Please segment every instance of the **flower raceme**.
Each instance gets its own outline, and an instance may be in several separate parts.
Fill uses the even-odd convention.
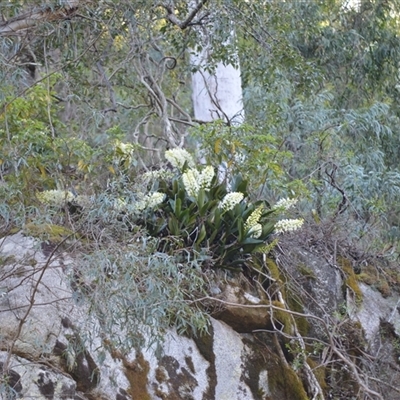
[[[247,219],[245,225],[245,229],[249,229],[253,226],[258,223],[262,214],[264,206],[262,205],[256,208]]]
[[[156,207],[161,204],[164,201],[165,197],[165,193],[155,192],[146,197],[146,208],[150,208],[151,209]]]
[[[294,199],[284,198],[282,199],[281,199],[275,204],[274,209],[277,210],[285,211],[291,208],[292,207],[297,203],[297,199]]]
[[[182,179],[185,189],[189,196],[196,197],[200,188],[199,181],[199,175],[198,171],[194,169],[191,169],[182,174]]]
[[[232,192],[227,194],[226,194],[222,201],[220,202],[219,207],[221,209],[225,212],[231,210],[244,199],[244,194],[240,192]]]
[[[202,188],[206,190],[210,190],[211,184],[215,174],[214,169],[212,166],[206,166],[199,176],[199,184],[200,188]]]
[[[74,197],[73,193],[67,190],[46,190],[48,191],[38,192],[36,195],[38,199],[41,203],[53,205],[57,206],[61,206],[65,204],[66,202],[74,200],[75,195]]]
[[[259,222],[260,219],[263,211],[264,206],[260,205],[258,208],[253,211],[247,219],[245,223],[245,228],[248,232],[249,237],[256,238],[256,239],[260,237],[262,233],[262,226]]]
[[[137,202],[135,207],[137,211],[141,211],[145,209],[151,209],[155,208],[159,205],[164,201],[166,195],[163,193],[158,192],[154,192],[144,197],[146,198],[142,200]]]
[[[195,164],[193,159],[192,157],[185,149],[175,148],[176,149],[171,149],[166,151],[165,154],[165,158],[170,162],[173,167],[178,169],[181,170],[184,166],[186,162],[189,168],[194,168]]]
[[[212,180],[215,174],[213,166],[208,166],[200,173],[195,169],[190,169],[182,174],[182,180],[185,187],[186,191],[189,195],[189,196],[196,197],[200,189],[209,190],[211,186]]]
[[[161,169],[146,172],[140,177],[145,181],[153,181],[163,179],[169,179],[173,177],[173,173],[170,171],[161,168]]]
[[[275,225],[275,233],[281,233],[294,231],[298,229],[303,225],[304,221],[303,219],[285,219],[278,221]]]

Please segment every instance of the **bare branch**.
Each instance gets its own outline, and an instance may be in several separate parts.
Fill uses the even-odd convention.
[[[88,52],[91,47],[98,39],[103,33],[103,29],[100,32],[76,58],[70,61],[68,61],[63,65],[54,69],[46,75],[37,80],[32,84],[26,87],[18,93],[10,100],[5,103],[0,104],[0,115],[6,113],[7,107],[17,99],[22,96],[26,93],[32,88],[41,82],[45,81],[51,76],[64,69],[68,65],[76,63],[79,60]],[[1,31],[0,34],[1,37]]]
[[[167,18],[172,24],[176,25],[181,29],[183,30],[190,26],[194,24],[192,21],[202,8],[207,2],[207,0],[201,0],[189,13],[185,20],[184,21],[180,21],[177,17],[174,10],[173,6],[169,5],[162,4],[162,8],[163,6],[167,12]]]
[[[117,107],[114,90],[109,80],[106,75],[106,73],[103,67],[99,61],[95,64],[101,76],[102,83],[104,81],[105,84],[109,92],[110,100],[111,103],[113,107],[103,111],[103,112],[110,111],[116,112],[117,111]]]

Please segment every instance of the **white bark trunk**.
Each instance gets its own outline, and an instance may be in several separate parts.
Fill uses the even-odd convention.
[[[205,67],[209,61],[208,56],[210,49],[208,43],[204,43],[203,50],[200,54],[192,54],[190,60],[192,65],[196,67],[197,71],[192,74],[192,97],[195,119],[204,122],[210,122],[221,119],[230,125],[239,125],[244,121],[243,98],[241,82],[241,73],[238,59],[236,68],[230,64],[224,65],[221,61],[217,64],[214,74],[210,74]],[[222,162],[218,167],[218,178],[220,182],[225,181],[229,184],[229,171],[226,162]]]
[[[208,56],[207,45],[201,54],[196,54],[191,56],[191,64],[199,68],[198,71],[192,74],[192,96],[194,111],[194,115],[197,120],[208,122],[220,119],[232,124],[239,124],[243,122],[244,118],[240,67],[236,68],[232,65],[224,65],[221,61],[217,66],[215,70],[215,74],[211,74],[204,69],[208,61]]]

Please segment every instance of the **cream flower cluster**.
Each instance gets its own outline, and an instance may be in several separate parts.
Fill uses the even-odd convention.
[[[196,197],[198,192],[200,188],[199,181],[198,182],[199,175],[198,171],[194,169],[191,169],[186,172],[182,174],[182,179],[185,189],[189,196]]]
[[[249,229],[250,228],[259,222],[259,220],[262,214],[263,209],[263,205],[260,205],[258,208],[253,211],[247,219],[245,225],[245,229]]]
[[[146,202],[146,208],[154,208],[161,204],[164,200],[166,195],[164,193],[158,192],[153,192],[152,194],[148,195],[147,195],[145,200]]]
[[[39,201],[46,204],[61,206],[65,204],[66,202],[74,200],[74,196],[70,191],[64,190],[47,190],[49,191],[38,192],[36,195]]]
[[[126,168],[132,162],[135,149],[134,145],[129,143],[124,143],[118,140],[117,139],[114,143],[115,161],[119,163],[120,162],[122,161],[125,165]]]
[[[259,220],[262,214],[263,210],[263,205],[261,205],[256,209],[255,209],[247,219],[245,224],[245,228],[248,232],[248,235],[253,238],[258,238],[261,236],[262,232],[262,226],[259,222]]]
[[[114,143],[114,146],[116,153],[117,154],[121,156],[127,156],[131,157],[133,155],[134,151],[134,146],[130,143],[124,143],[118,140],[117,139]]]
[[[275,233],[280,233],[294,231],[298,229],[303,225],[304,221],[303,219],[285,219],[278,221],[275,225]]]
[[[190,169],[182,174],[182,180],[186,190],[189,196],[196,197],[200,189],[209,190],[215,173],[212,166],[208,166],[200,173],[195,169]]]
[[[283,211],[286,210],[290,209],[292,207],[296,204],[298,200],[296,199],[295,199],[284,198],[280,200],[275,204],[274,209],[278,210],[278,209]]]
[[[242,201],[244,197],[243,193],[239,192],[232,192],[225,195],[224,199],[220,202],[219,207],[220,208],[225,212],[233,209],[236,205]]]
[[[196,166],[192,157],[185,149],[175,148],[176,149],[167,150],[165,153],[165,158],[170,162],[172,166],[181,170],[183,167],[186,162],[189,168],[193,168]]]
[[[150,209],[155,208],[159,205],[164,201],[166,195],[164,193],[158,192],[154,192],[150,194],[145,196],[143,200],[138,201],[135,205],[135,210],[138,211],[142,211],[145,209]]]
[[[159,170],[149,171],[145,173],[141,176],[142,179],[147,181],[151,180],[164,179],[172,178],[173,177],[173,173],[170,171],[163,169],[157,169]]]
[[[212,166],[206,166],[203,170],[199,175],[199,184],[200,188],[202,188],[206,190],[210,190],[211,184],[215,174],[214,169]]]

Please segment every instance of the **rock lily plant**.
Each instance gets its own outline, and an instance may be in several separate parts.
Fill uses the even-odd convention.
[[[282,200],[273,208],[266,201],[250,202],[246,191],[247,183],[241,176],[232,177],[229,183],[219,181],[213,166],[206,166],[202,169],[196,168],[193,159],[187,151],[182,149],[175,149],[166,151],[166,157],[173,169],[173,174],[152,173],[151,187],[166,195],[156,208],[142,210],[141,220],[151,236],[160,237],[160,250],[171,252],[185,250],[190,253],[207,256],[213,266],[225,268],[240,268],[252,252],[262,251],[271,235],[285,231],[286,226],[290,230],[299,229],[303,220],[285,220],[285,225],[276,221],[279,214],[294,204],[294,200]],[[154,176],[158,177],[154,183]],[[276,233],[275,224],[278,228]]]

